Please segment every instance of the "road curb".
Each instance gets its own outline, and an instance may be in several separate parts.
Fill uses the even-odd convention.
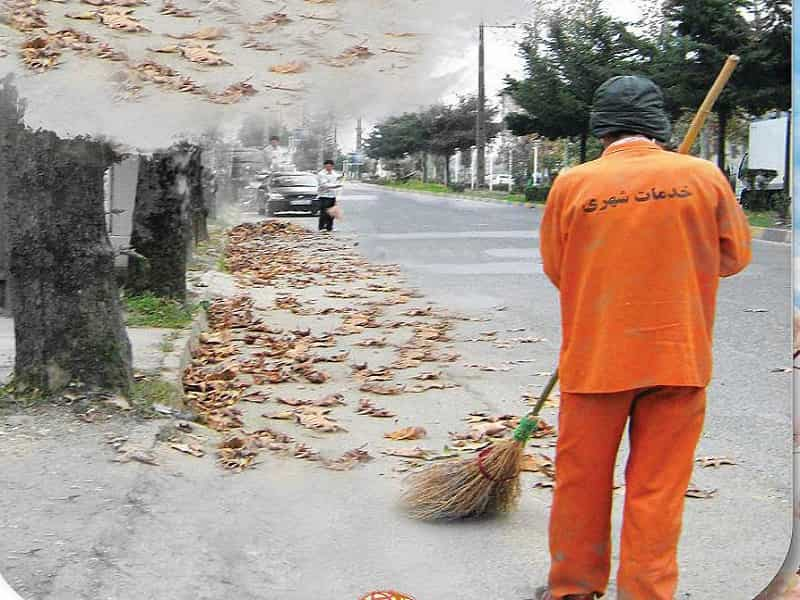
[[[751,226],[752,236],[754,240],[768,241],[773,242],[789,244],[792,240],[792,229],[787,229],[767,228]]]
[[[183,375],[191,363],[193,353],[199,346],[199,338],[208,328],[208,323],[206,311],[200,308],[189,327],[180,331],[178,336],[174,341],[176,349],[165,355],[163,362],[160,376],[181,391],[182,408],[186,408],[183,394],[184,390],[183,381]]]

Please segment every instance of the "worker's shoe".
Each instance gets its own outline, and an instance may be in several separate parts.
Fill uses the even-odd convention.
[[[539,588],[535,592],[534,597],[530,600],[593,600],[600,597],[598,594],[594,593],[568,595],[560,598],[557,598],[551,594],[548,587],[544,586]]]

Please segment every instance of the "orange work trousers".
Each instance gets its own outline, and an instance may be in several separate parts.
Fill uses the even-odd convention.
[[[571,594],[605,593],[610,573],[612,500],[615,462],[622,436],[629,418],[630,453],[625,472],[625,498],[617,588],[619,600],[673,600],[678,580],[677,549],[681,528],[685,494],[692,472],[695,452],[703,427],[706,397],[704,388],[661,387],[608,394],[578,394],[562,393],[559,418],[559,434],[556,452],[556,479],[549,531],[551,562],[549,585],[551,594],[558,599]]]

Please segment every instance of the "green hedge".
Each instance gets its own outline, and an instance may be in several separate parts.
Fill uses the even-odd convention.
[[[550,190],[550,186],[530,186],[526,188],[525,192],[526,202],[545,203]]]

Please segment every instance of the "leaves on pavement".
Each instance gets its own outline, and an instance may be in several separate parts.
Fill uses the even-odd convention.
[[[396,414],[388,410],[377,407],[368,399],[361,399],[357,410],[357,414],[375,417],[378,418],[388,418],[395,417]]]
[[[404,428],[388,433],[384,434],[384,437],[395,441],[412,440],[420,439],[426,437],[427,433],[425,428],[413,426]]]
[[[353,449],[346,452],[341,456],[335,459],[328,461],[324,461],[325,468],[332,470],[343,471],[350,470],[356,466],[374,459],[365,449],[366,444],[358,448]]]

